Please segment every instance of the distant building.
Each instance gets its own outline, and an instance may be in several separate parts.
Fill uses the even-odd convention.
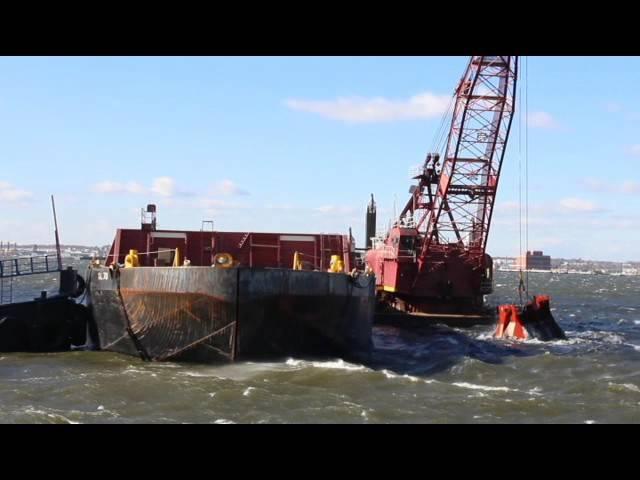
[[[515,268],[519,269],[528,270],[551,270],[551,257],[547,255],[544,255],[542,251],[537,251],[529,252],[529,250],[525,256],[520,256],[516,258]]]

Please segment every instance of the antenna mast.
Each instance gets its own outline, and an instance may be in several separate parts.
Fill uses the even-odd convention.
[[[58,266],[58,270],[62,270],[62,262],[60,245],[59,240],[57,221],[55,206],[54,197],[52,194],[51,198],[53,213],[55,232],[56,251]]]

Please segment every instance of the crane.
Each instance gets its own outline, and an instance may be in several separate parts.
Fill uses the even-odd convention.
[[[387,306],[407,313],[473,313],[483,306],[485,296],[493,291],[493,259],[485,252],[499,180],[515,109],[518,56],[472,56],[454,93],[452,114],[444,154],[430,153],[412,178],[418,182],[409,189],[410,198],[386,234],[373,240],[371,248],[365,253],[365,264],[375,275],[380,300]]]

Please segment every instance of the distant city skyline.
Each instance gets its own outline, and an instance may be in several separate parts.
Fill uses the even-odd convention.
[[[379,231],[408,197],[410,167],[420,164],[433,145],[443,114],[468,58],[441,57],[2,57],[0,61],[4,74],[0,80],[0,124],[4,133],[0,148],[0,238],[21,244],[53,244],[49,194],[55,194],[62,243],[81,245],[110,245],[117,228],[137,228],[141,209],[149,202],[158,204],[158,228],[200,230],[201,220],[214,220],[216,230],[347,233],[351,226],[359,247],[363,247],[366,204],[373,192],[378,205]],[[524,250],[543,250],[554,258],[589,258],[605,261],[640,261],[640,173],[640,99],[636,92],[640,79],[640,57],[528,57],[528,106],[519,102],[501,178],[487,249],[492,256],[517,256]],[[523,172],[527,130],[529,161],[529,237],[520,244],[520,172]]]
[[[605,260],[594,258],[583,258],[579,257],[571,258],[555,257],[551,256],[551,260],[552,264],[557,265],[566,262],[578,262],[608,264],[607,263],[622,265],[636,265],[640,267],[640,260],[636,261],[632,260],[619,261]],[[101,245],[60,244],[62,251],[75,250],[84,250],[83,254],[89,251],[103,251],[107,250],[111,247],[112,242]],[[35,245],[39,251],[44,250],[51,251],[55,250],[55,243],[43,243],[39,244],[34,242],[29,242],[17,245],[17,249],[23,251],[32,250]],[[494,263],[500,264],[503,261],[515,262],[519,258],[516,256],[492,256]],[[0,253],[7,250],[7,242],[3,241],[0,247]],[[9,251],[16,246],[15,242],[10,242]]]

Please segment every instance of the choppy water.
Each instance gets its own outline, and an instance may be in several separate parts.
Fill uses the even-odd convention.
[[[217,366],[142,362],[135,358],[103,352],[76,352],[56,354],[0,354],[0,422],[103,423],[124,422],[269,423],[439,423],[447,422],[588,423],[640,422],[640,277],[530,274],[531,291],[552,295],[552,312],[569,337],[568,341],[511,343],[491,340],[492,326],[455,329],[442,326],[427,327],[420,331],[405,331],[392,327],[375,327],[375,353],[366,364],[349,363],[339,359],[320,361],[292,359],[278,363],[245,363]],[[517,281],[514,272],[497,272],[494,304],[515,300]]]

